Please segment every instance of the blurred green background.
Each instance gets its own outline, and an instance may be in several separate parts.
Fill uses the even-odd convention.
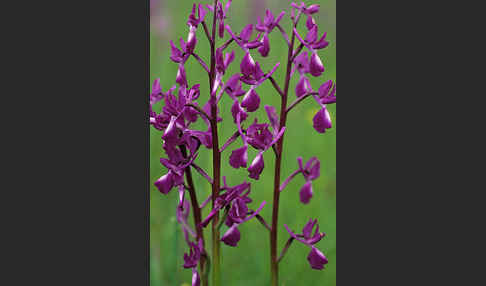
[[[306,162],[311,156],[317,156],[321,161],[321,177],[313,182],[314,196],[308,206],[299,202],[299,191],[304,182],[302,175],[293,180],[281,195],[278,238],[280,251],[289,237],[282,224],[287,223],[293,230],[300,232],[305,223],[311,218],[317,218],[321,229],[327,236],[316,246],[330,259],[326,269],[321,271],[311,269],[306,258],[310,249],[299,243],[294,243],[280,265],[280,285],[336,285],[336,105],[329,106],[334,127],[324,134],[319,134],[312,128],[312,119],[319,107],[310,97],[289,114],[284,147],[284,157],[282,169],[282,181],[297,168],[297,157],[302,156]],[[153,183],[167,171],[159,162],[159,158],[165,156],[161,147],[161,132],[151,128],[150,133],[150,280],[151,286],[170,285],[190,285],[192,271],[183,269],[183,253],[188,250],[175,216],[178,199],[175,189],[166,196],[158,192]],[[188,29],[186,22],[194,1],[184,0],[151,0],[150,65],[150,82],[159,77],[164,92],[174,85],[178,66],[170,60],[170,48],[169,39],[178,40],[181,36],[186,40]],[[242,236],[237,249],[222,244],[222,286],[269,285],[269,234],[255,219],[240,226]],[[231,150],[243,145],[239,139],[222,154],[223,166],[222,174],[227,176],[228,184],[234,185],[246,180],[252,182],[252,207],[256,209],[262,200],[269,202],[261,213],[267,222],[271,222],[274,153],[270,151],[265,153],[265,168],[259,181],[248,178],[246,169],[234,169],[227,163]],[[336,1],[304,1],[307,5],[316,3],[321,5],[321,11],[314,16],[319,26],[319,33],[328,32],[329,47],[319,52],[326,70],[320,78],[309,77],[315,91],[325,80],[336,79]],[[256,17],[264,15],[266,7],[278,15],[283,9],[288,13],[280,23],[287,31],[290,27],[289,11],[291,1],[275,0],[234,0],[227,22],[237,34],[248,23],[256,24]],[[256,49],[252,54],[266,73],[277,62],[282,63],[274,75],[280,86],[284,87],[285,66],[287,55],[287,47],[277,28],[270,36],[271,50],[269,57],[262,60]],[[202,107],[208,98],[208,83],[207,76],[198,63],[191,58],[186,65],[189,86],[200,82],[202,92],[199,100]],[[280,108],[280,98],[270,83],[266,82],[256,90],[263,100],[260,109],[249,117],[248,122],[252,122],[255,115],[261,121],[268,121],[263,108],[265,104]],[[197,173],[193,173],[200,203],[210,194],[210,185]],[[195,51],[209,64],[209,46],[201,28],[197,34],[199,41]],[[236,130],[231,118],[218,125],[223,143]],[[203,147],[196,162],[211,174],[211,152]],[[242,51],[233,43],[227,51],[236,50],[236,59],[224,79],[237,72],[242,58]],[[220,105],[223,118],[230,118],[231,102],[226,94]],[[210,228],[205,231],[207,248],[210,253]],[[290,86],[293,92],[298,79],[295,75]],[[257,153],[250,148],[249,164]],[[201,131],[206,128],[201,121],[195,125]],[[305,35],[304,21],[300,22],[299,29]],[[292,91],[289,102],[296,98]],[[209,211],[207,207],[203,213],[204,217]],[[224,41],[218,40],[219,46]],[[203,0],[204,5],[210,1]],[[224,225],[222,233],[227,229]]]

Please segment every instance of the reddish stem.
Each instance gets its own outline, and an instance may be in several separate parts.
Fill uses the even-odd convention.
[[[211,51],[210,76],[209,75],[210,87],[211,120],[212,147],[213,167],[212,203],[212,206],[214,210],[216,198],[218,197],[220,188],[220,173],[221,155],[219,151],[219,143],[217,123],[217,104],[216,95],[213,93],[216,74],[215,46],[216,38],[217,12],[218,0],[214,0],[214,7],[212,33],[210,41]],[[214,217],[212,221],[212,260],[213,264],[212,281],[213,286],[220,286],[220,235],[218,227],[219,221],[219,211]]]
[[[277,143],[276,151],[276,157],[274,179],[273,207],[272,218],[272,223],[270,235],[270,247],[271,281],[271,286],[278,286],[278,264],[277,249],[278,219],[279,209],[280,187],[281,168],[283,145],[285,133],[284,133]],[[294,53],[293,49],[295,40],[295,33],[292,31],[291,41],[288,49],[287,68],[285,81],[285,85],[281,102],[280,115],[280,128],[285,127],[287,118],[287,104],[292,68],[292,57]],[[294,28],[297,24],[297,21],[294,25]]]

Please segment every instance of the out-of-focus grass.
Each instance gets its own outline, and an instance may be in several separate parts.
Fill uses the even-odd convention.
[[[284,159],[282,169],[282,181],[297,167],[296,157],[301,156],[306,160],[315,155],[321,160],[321,177],[313,182],[314,196],[308,205],[300,204],[298,192],[304,182],[302,177],[295,178],[281,195],[279,225],[279,250],[289,237],[282,224],[287,224],[298,232],[310,218],[318,218],[321,230],[327,233],[326,237],[317,245],[328,257],[329,263],[323,271],[311,270],[306,259],[309,248],[295,242],[280,265],[281,285],[336,285],[336,111],[335,104],[329,107],[334,124],[333,128],[324,134],[318,134],[312,127],[312,118],[318,108],[315,102],[310,98],[294,109],[289,116],[284,147]],[[152,183],[150,194],[150,286],[173,285],[182,285],[190,282],[191,271],[182,268],[182,257],[187,248],[175,217],[175,210],[178,199],[176,190],[166,196],[159,193]],[[268,233],[255,219],[240,226],[242,236],[237,249],[222,245],[222,272],[223,285],[239,286],[254,285],[269,285],[269,250]],[[169,89],[175,82],[177,65],[170,61],[169,39],[186,38],[188,29],[186,25],[187,17],[193,2],[185,1],[164,1],[164,13],[167,25],[163,33],[151,33],[150,46],[150,81],[160,77],[163,90]],[[241,146],[240,139],[223,153],[223,172],[231,186],[246,180],[252,181],[252,206],[257,207],[263,199],[268,202],[261,215],[270,223],[271,219],[274,154],[270,151],[265,153],[265,168],[259,181],[248,178],[246,169],[236,170],[229,166],[228,159],[232,149]],[[319,52],[326,68],[325,74],[318,78],[310,78],[313,88],[317,89],[326,79],[336,80],[336,51],[335,0],[325,1],[303,1],[307,4],[318,2],[321,6],[321,12],[315,16],[320,28],[320,33],[327,31],[330,46]],[[283,88],[287,48],[279,32],[271,33],[271,52],[268,58],[262,59],[256,51],[251,54],[260,62],[265,72],[272,68],[273,64],[278,61],[282,64],[274,76]],[[161,133],[151,128],[150,137],[151,153],[150,177],[151,183],[167,171],[158,160],[165,156],[161,147]],[[208,99],[208,81],[205,73],[194,59],[190,59],[186,66],[189,85],[200,83],[202,92],[199,101],[202,106]],[[272,105],[279,109],[281,100],[269,82],[256,89],[262,98],[262,105],[247,121],[252,122],[254,117],[258,117],[259,121],[267,121],[263,105]],[[235,31],[240,31],[250,18],[251,9],[248,1],[233,1],[228,22]],[[229,111],[231,103],[226,94],[221,103],[222,116],[227,119],[218,126],[223,142],[236,130]],[[195,172],[194,177],[199,200],[204,200],[210,193],[210,185]],[[197,35],[199,42],[195,50],[208,63],[209,46],[201,28]],[[211,172],[211,151],[202,148],[196,162]],[[235,50],[237,57],[224,79],[238,71],[242,55],[241,50],[232,44],[227,51]],[[267,1],[267,6],[277,14],[283,9],[289,12],[290,1],[275,1]],[[286,29],[290,27],[290,21],[287,15],[281,23]],[[205,237],[210,251],[210,230],[205,230]],[[249,154],[249,162],[253,159],[256,153],[253,149]],[[295,88],[297,77],[292,80],[291,91]],[[290,95],[290,103],[296,98],[293,91]],[[201,129],[206,126],[199,122],[196,126]],[[304,32],[302,22],[300,30]],[[209,212],[205,208],[204,215]]]

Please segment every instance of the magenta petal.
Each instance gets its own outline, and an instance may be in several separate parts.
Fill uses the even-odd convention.
[[[312,185],[311,181],[307,181],[301,189],[300,192],[300,201],[305,204],[308,204],[313,195]]]
[[[320,161],[315,157],[314,157],[310,159],[311,163],[312,164],[307,163],[305,168],[308,173],[307,179],[309,180],[313,180],[317,179],[320,175]]]
[[[314,227],[317,222],[317,219],[315,220],[310,219],[308,223],[304,226],[302,234],[303,234],[305,238],[310,238],[312,234],[312,231]]]
[[[319,232],[319,226],[317,225],[316,229],[313,236],[307,239],[307,243],[311,245],[313,245],[319,242],[325,235],[325,233],[323,233]]]
[[[243,75],[247,77],[251,77],[254,73],[255,69],[255,62],[249,53],[246,53],[240,65],[240,70]]]
[[[223,53],[221,48],[217,48],[215,52],[215,57],[216,67],[219,72],[223,73],[225,69],[224,60],[224,58]]]
[[[233,51],[230,52],[232,53],[226,54],[224,62],[224,66],[226,70],[228,67],[233,61],[235,57],[235,52]]]
[[[325,133],[326,129],[328,129],[332,127],[331,119],[329,113],[325,107],[324,107],[318,112],[317,112],[313,119],[313,126],[316,131],[320,133]]]
[[[320,40],[312,45],[313,48],[316,49],[322,49],[326,48],[329,44],[329,42],[325,40],[327,33],[324,33]]]
[[[245,169],[247,165],[248,155],[247,151],[248,147],[246,145],[242,147],[234,150],[233,150],[230,156],[229,161],[230,165],[234,168],[237,169],[241,167],[245,167]]]
[[[189,96],[191,97],[189,97],[191,101],[195,100],[199,97],[200,93],[199,87],[200,89],[200,84],[195,84],[189,91]]]
[[[184,117],[188,122],[192,123],[196,122],[199,116],[200,116],[199,112],[195,109],[190,107],[188,107],[184,109]],[[193,102],[195,103],[193,104],[197,106],[197,102]]]
[[[249,42],[250,43],[246,44],[246,48],[249,49],[254,49],[259,47],[263,44],[258,40],[253,40],[255,41]]]
[[[326,82],[319,88],[319,95],[320,103],[323,104],[331,104],[336,102],[335,92],[336,90],[336,85],[333,86],[332,90],[331,91],[332,81],[330,80]]]
[[[228,11],[232,3],[232,0],[228,0],[225,6],[224,14],[228,13]]]
[[[232,91],[235,91],[237,89],[240,78],[239,74],[237,73],[230,77],[226,83],[226,88],[228,88]]]
[[[254,179],[257,180],[258,180],[264,168],[264,166],[263,153],[261,152],[259,153],[258,153],[254,160],[252,162],[248,169],[249,173],[249,177]]]
[[[232,222],[229,226],[230,226],[234,223],[242,223],[247,215],[248,211],[248,208],[244,199],[240,197],[239,197],[234,200],[230,209],[228,215],[229,220]]]
[[[248,116],[246,112],[242,109],[238,100],[235,97],[234,102],[231,108],[231,112],[233,116],[234,122],[235,124],[237,121],[237,115],[240,114],[240,121],[243,122]]]
[[[315,25],[316,27],[316,23],[315,21],[311,15],[308,15],[307,21],[306,22],[306,26],[308,30],[311,30]]]
[[[266,31],[266,27],[264,25],[261,21],[260,17],[258,17],[257,20],[257,24],[255,25],[255,29],[260,32],[264,32]]]
[[[276,111],[275,107],[267,105],[265,105],[265,109],[270,122],[272,127],[275,133],[279,128],[279,118],[276,112]]]
[[[267,57],[269,53],[270,49],[270,45],[269,40],[267,34],[265,34],[263,40],[263,45],[258,48],[258,50],[262,57]]]
[[[229,246],[236,247],[238,242],[240,241],[240,237],[241,237],[240,233],[237,227],[238,226],[237,224],[233,224],[226,232],[221,239],[225,244]]]
[[[264,24],[265,26],[269,26],[273,23],[275,19],[273,14],[270,10],[266,10],[266,15],[264,19]]]
[[[182,51],[179,50],[175,45],[172,40],[170,40],[171,48],[171,60],[177,63],[180,63],[182,60]]]
[[[324,265],[328,263],[328,261],[324,254],[316,248],[314,247],[312,247],[312,249],[307,258],[308,261],[310,265],[313,269],[320,270],[324,269]]]
[[[220,20],[219,25],[218,34],[220,38],[224,38],[225,25],[224,20]]]
[[[164,95],[162,92],[162,89],[160,83],[160,78],[156,78],[154,82],[152,87],[152,91],[150,95],[150,108],[152,108],[152,105],[156,104],[158,102],[163,99]],[[154,111],[153,113],[152,111],[151,116],[154,117],[155,115]]]
[[[248,221],[259,214],[262,210],[265,205],[266,205],[266,201],[263,201],[260,205],[258,209],[251,214],[251,215],[244,219],[245,222]]]
[[[315,42],[317,40],[318,34],[318,29],[317,25],[314,25],[310,31],[308,33],[305,39],[305,42],[310,44]]]
[[[244,96],[244,97],[241,104],[242,107],[245,107],[248,112],[252,112],[256,111],[259,107],[260,103],[260,98],[258,94],[252,89]]]
[[[306,51],[304,51],[296,57],[294,61],[295,64],[300,74],[308,73],[309,71],[309,59],[308,52]]]
[[[203,21],[207,13],[207,12],[202,4],[199,4],[198,7],[198,11],[199,21]]]
[[[205,227],[209,224],[214,217],[219,211],[221,208],[221,204],[219,207],[217,206],[213,209],[211,211],[208,215],[200,224],[200,226]]]
[[[252,24],[248,24],[248,25],[244,27],[240,34],[240,38],[246,42],[248,42],[250,40],[253,29],[253,25]]]
[[[173,117],[172,115],[171,120],[164,133],[162,136],[162,138],[166,143],[171,144],[177,144],[179,140],[179,131],[176,126],[176,123],[175,123],[177,119],[174,115]]]
[[[318,4],[315,4],[311,5],[305,9],[305,13],[311,15],[309,14],[314,14],[318,12],[319,12],[320,8],[320,5]]]
[[[192,282],[191,286],[200,286],[200,278],[198,273],[196,269],[196,267],[194,267],[193,270]]]
[[[177,83],[181,86],[187,87],[188,85],[184,65],[180,64],[176,79],[176,83]]]
[[[296,96],[299,97],[303,96],[308,93],[312,91],[312,90],[309,79],[305,76],[301,76],[301,77],[297,85],[296,86],[295,93],[296,91]]]
[[[318,89],[319,97],[322,98],[328,96],[330,90],[332,85],[332,80],[328,80],[320,86],[319,91]]]
[[[304,242],[288,227],[285,223],[284,226],[286,229],[290,236],[299,241]]]
[[[173,187],[174,185],[174,175],[169,171],[168,173],[157,180],[154,184],[160,192],[164,194],[168,194]]]
[[[195,27],[191,27],[189,32],[187,41],[186,46],[186,52],[189,54],[193,53],[194,50],[197,43],[196,30],[196,28]]]
[[[176,213],[176,217],[178,222],[182,223],[183,222],[187,222],[190,212],[190,204],[188,200],[184,200],[184,202],[182,206],[182,208],[177,208]]]
[[[324,71],[325,70],[322,62],[319,56],[315,53],[313,53],[311,57],[310,66],[310,72],[313,76],[317,77],[321,75]]]

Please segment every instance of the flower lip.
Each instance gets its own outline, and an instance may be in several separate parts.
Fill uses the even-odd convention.
[[[324,265],[328,263],[328,260],[323,253],[316,248],[314,247],[312,247],[307,259],[312,269],[320,270],[324,269]]]
[[[241,167],[245,167],[245,169],[247,165],[248,155],[247,150],[248,148],[245,144],[244,146],[233,151],[230,157],[229,162],[232,167],[236,169],[240,168]]]
[[[229,246],[236,247],[238,242],[240,241],[241,235],[237,227],[239,225],[237,224],[232,224],[234,225],[230,227],[222,237],[221,240],[222,241],[227,245]]]
[[[332,126],[330,115],[328,111],[324,105],[321,110],[317,112],[313,119],[313,126],[316,131],[320,133],[325,133],[328,128],[329,130]]]
[[[307,204],[309,203],[313,195],[312,185],[313,184],[309,181],[304,184],[305,185],[301,188],[300,195],[300,199],[302,203]]]
[[[249,175],[249,177],[254,179],[257,180],[258,180],[264,168],[264,163],[262,151],[260,151],[255,158],[251,164],[248,169]]]

